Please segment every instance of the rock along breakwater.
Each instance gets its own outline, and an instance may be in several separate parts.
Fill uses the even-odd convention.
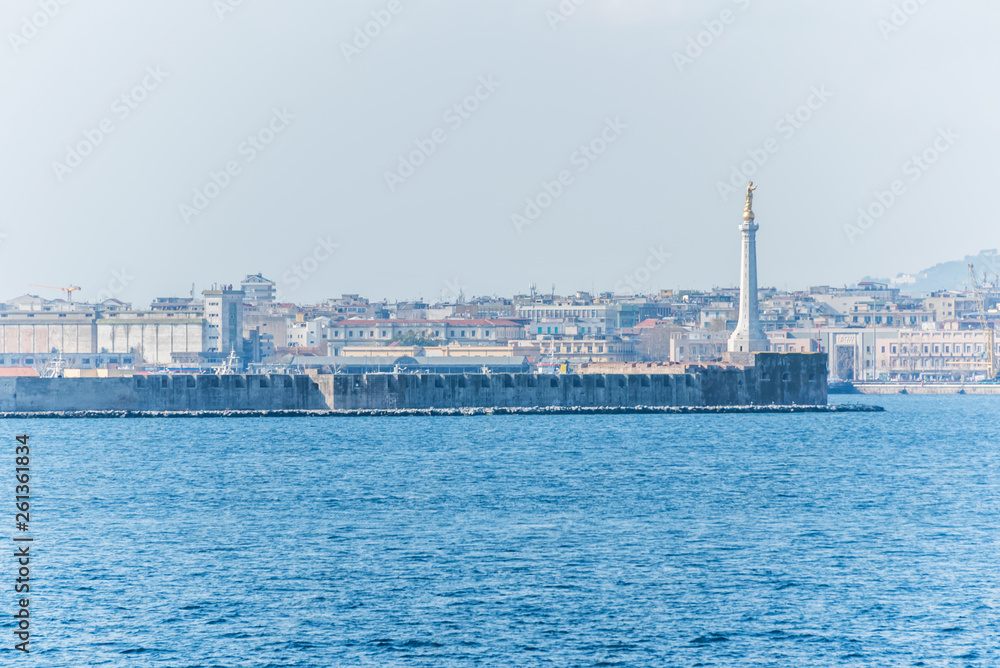
[[[162,418],[278,418],[353,417],[439,417],[494,416],[589,415],[621,414],[626,415],[649,414],[684,415],[741,414],[768,415],[798,413],[866,413],[885,412],[884,406],[853,404],[830,405],[705,406],[565,407],[560,406],[538,407],[386,409],[332,410],[217,410],[195,411],[133,411],[129,410],[18,412],[0,412],[0,419]]]

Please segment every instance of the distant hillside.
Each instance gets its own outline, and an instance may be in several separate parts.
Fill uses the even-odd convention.
[[[864,277],[864,281],[875,281],[889,284],[893,287],[900,288],[903,293],[908,294],[926,293],[942,290],[965,290],[969,288],[969,275],[968,264],[975,264],[976,275],[982,282],[984,270],[987,275],[987,283],[997,283],[1000,275],[1000,255],[996,249],[981,251],[977,256],[967,256],[961,260],[945,262],[914,274],[901,274],[894,279],[871,277]]]

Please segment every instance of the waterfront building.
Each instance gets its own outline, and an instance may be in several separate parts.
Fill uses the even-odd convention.
[[[935,321],[940,322],[962,318],[978,312],[978,307],[975,297],[969,293],[965,293],[949,291],[931,293],[931,296],[923,299],[923,309],[932,313]]]
[[[254,306],[259,307],[274,304],[276,300],[276,286],[275,282],[265,278],[261,273],[246,276],[241,283],[241,287],[244,294],[244,301]]]
[[[431,320],[415,319],[395,319],[373,320],[350,319],[332,323],[328,326],[327,339],[332,345],[340,346],[356,344],[388,343],[397,337],[410,334],[444,342],[456,341],[467,345],[486,344],[525,338],[523,324],[512,320],[470,319]]]
[[[193,316],[204,317],[204,302],[190,297],[163,297],[155,298],[151,303],[150,310],[154,312],[179,313],[185,313]]]
[[[699,363],[720,360],[729,349],[730,332],[722,331],[686,331],[670,340],[670,351],[669,360],[673,363]]]
[[[331,315],[348,318],[355,317],[377,318],[382,317],[376,313],[377,309],[374,305],[370,304],[368,299],[364,298],[357,294],[343,294],[340,298],[334,299],[328,299],[325,303],[325,307]]]
[[[986,356],[987,332],[959,322],[945,323],[941,329],[927,330],[901,330],[895,337],[879,342],[879,356],[889,380],[916,381],[941,381],[971,379],[976,376],[985,376],[987,368]],[[1000,356],[1000,341],[997,341],[994,353]]]
[[[146,363],[169,364],[174,353],[202,353],[204,341],[203,319],[189,314],[145,311],[126,311],[102,312],[81,310],[66,312],[0,312],[0,353],[25,356],[59,354],[88,356],[106,353],[135,357],[134,364]]]
[[[548,344],[541,343],[541,356],[545,358],[553,357],[560,362],[565,362],[574,365],[591,362],[632,362],[638,359],[634,343],[630,341],[623,341],[612,338],[584,338],[580,339],[565,339],[555,340]]]
[[[231,350],[235,350],[239,356],[243,352],[243,325],[244,293],[242,289],[236,290],[229,287],[202,291],[205,298],[205,352],[219,354],[223,356],[228,355]]]
[[[327,340],[330,318],[320,317],[309,319],[299,316],[293,321],[288,321],[287,342],[287,347],[319,347]]]
[[[631,314],[634,310],[635,318],[627,318],[626,327],[633,327],[639,322],[637,318],[638,310],[623,308],[627,306],[614,303],[596,303],[590,300],[569,300],[550,303],[539,303],[521,304],[517,306],[517,314],[519,318],[526,321],[525,331],[528,336],[553,336],[600,335],[613,334],[619,327],[619,311],[626,310]]]
[[[543,351],[541,342],[522,340],[509,342],[504,345],[462,345],[454,341],[448,345],[432,346],[405,346],[395,345],[391,347],[392,355],[415,357],[517,357],[522,356],[539,357]],[[336,355],[346,357],[377,357],[384,356],[389,352],[386,345],[354,345],[335,348]]]
[[[289,356],[282,361],[295,368],[325,374],[444,374],[452,375],[492,373],[503,374],[523,374],[532,371],[526,356],[502,357],[491,356],[483,357],[433,357],[397,355],[395,349],[384,348],[381,356],[364,357],[360,356]]]
[[[715,301],[702,307],[700,311],[700,326],[704,329],[712,329],[732,332],[735,328],[738,320],[739,311],[732,301]]]

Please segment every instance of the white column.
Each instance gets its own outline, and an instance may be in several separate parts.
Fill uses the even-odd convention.
[[[769,342],[759,320],[755,234],[758,229],[753,211],[747,208],[744,213],[744,222],[739,228],[742,233],[742,245],[739,319],[735,330],[728,341],[728,352],[753,352],[768,351]]]

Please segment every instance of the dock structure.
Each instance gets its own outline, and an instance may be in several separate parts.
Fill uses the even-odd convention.
[[[483,374],[443,374],[405,373],[281,375],[139,375],[131,377],[87,378],[0,378],[0,412],[101,411],[160,411],[351,410],[581,407],[806,405],[827,404],[826,354],[741,353],[741,360],[726,364],[685,365],[661,371],[612,373],[551,374],[511,373]]]

